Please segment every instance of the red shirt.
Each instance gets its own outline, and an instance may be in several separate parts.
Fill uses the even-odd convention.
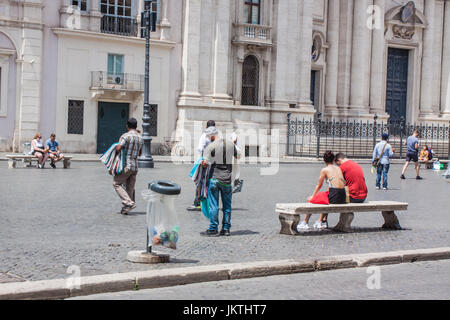
[[[349,193],[351,198],[361,200],[366,198],[368,193],[363,171],[360,165],[354,162],[355,161],[348,160],[340,166],[340,168],[346,181],[346,184],[349,188]]]

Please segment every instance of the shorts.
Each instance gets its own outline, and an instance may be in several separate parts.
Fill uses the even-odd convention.
[[[346,193],[345,189],[329,188],[329,203],[332,204],[346,204]]]
[[[416,164],[419,160],[418,159],[418,153],[414,152],[407,152],[406,157],[406,162],[416,162]]]

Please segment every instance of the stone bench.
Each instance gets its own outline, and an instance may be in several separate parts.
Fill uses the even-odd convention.
[[[426,165],[426,169],[433,169],[433,165],[434,159],[432,160],[427,162],[423,161],[419,161],[420,164],[424,164]],[[441,164],[442,163],[444,165],[444,169],[447,169],[448,167],[449,160],[439,160]]]
[[[300,214],[327,214],[340,213],[340,218],[338,223],[332,230],[343,232],[350,232],[353,219],[355,213],[370,212],[381,212],[385,222],[382,227],[383,229],[402,230],[397,217],[394,212],[402,210],[407,210],[408,204],[399,202],[389,201],[370,201],[365,203],[359,204],[321,205],[308,203],[300,203],[276,204],[276,212],[279,213],[279,217],[281,224],[281,234],[294,235],[298,235],[297,226],[300,221]]]
[[[25,167],[30,167],[32,163],[33,160],[38,161],[37,157],[33,155],[5,155],[8,160],[8,165],[9,169],[16,168],[16,165],[17,161],[23,160],[25,163]],[[65,169],[70,168],[71,160],[74,157],[70,156],[64,156],[63,161],[63,165]],[[50,157],[48,160],[51,161]]]

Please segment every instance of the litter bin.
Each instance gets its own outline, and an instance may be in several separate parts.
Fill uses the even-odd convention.
[[[169,181],[159,180],[149,183],[148,190],[142,191],[142,196],[148,202],[146,219],[147,225],[147,232],[146,251],[142,252],[134,251],[128,253],[128,260],[133,262],[148,263],[154,263],[169,262],[169,255],[159,254],[152,251],[153,246],[163,246],[172,249],[176,249],[179,236],[179,227],[177,215],[175,208],[175,202],[178,198],[181,192],[181,186]]]

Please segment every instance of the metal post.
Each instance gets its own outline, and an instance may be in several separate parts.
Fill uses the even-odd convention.
[[[401,117],[400,122],[400,158],[403,158],[403,133],[404,125],[404,121],[403,117]]]
[[[150,118],[149,113],[150,109],[149,100],[149,83],[150,47],[151,19],[151,1],[147,1],[150,2],[150,6],[145,9],[144,13],[145,33],[146,43],[145,50],[145,79],[144,100],[143,125],[142,123],[143,130],[143,134],[142,134],[144,142],[142,156],[138,158],[138,163],[139,167],[144,168],[154,168],[154,163],[153,159],[151,155],[151,143],[152,139],[149,132],[150,124]]]
[[[287,123],[288,121],[287,128],[287,138],[286,153],[287,157],[289,155],[289,151],[290,137],[290,130],[291,122],[290,117],[291,119],[291,113],[288,113],[287,116]]]
[[[320,145],[321,127],[321,119],[322,113],[319,112],[317,115],[318,121],[317,139],[317,150],[316,154],[317,158],[320,158]]]
[[[376,145],[377,131],[377,121],[378,117],[376,113],[374,116],[373,131],[373,147],[374,149]]]
[[[449,126],[447,127],[448,137],[448,141],[449,139],[448,144],[448,158],[446,159],[450,160],[450,123],[449,121]]]

